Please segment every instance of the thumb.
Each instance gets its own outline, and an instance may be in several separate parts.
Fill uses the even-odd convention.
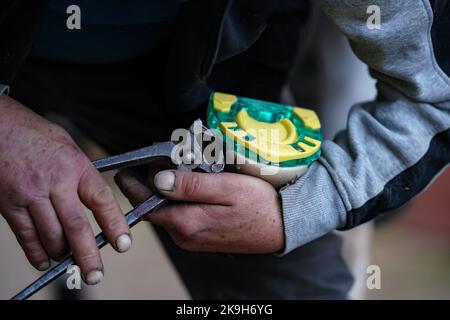
[[[158,191],[160,193],[169,199],[173,200],[214,204],[225,204],[226,197],[224,195],[230,190],[231,178],[229,174],[223,173],[217,174],[192,172],[172,170],[166,170],[156,174],[154,178],[154,184]]]

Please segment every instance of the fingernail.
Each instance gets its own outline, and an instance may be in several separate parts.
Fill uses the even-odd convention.
[[[99,270],[94,270],[90,272],[89,272],[86,277],[86,283],[89,285],[93,285],[97,284],[102,281],[103,276],[103,272]]]
[[[155,186],[160,190],[165,191],[173,191],[175,183],[175,173],[172,171],[162,171],[155,175],[154,182]]]
[[[41,263],[37,266],[37,268],[39,271],[43,271],[47,270],[50,266],[50,262],[49,261],[45,261]]]
[[[130,236],[127,234],[123,234],[116,238],[116,247],[119,252],[124,252],[128,251],[131,247],[132,242]]]

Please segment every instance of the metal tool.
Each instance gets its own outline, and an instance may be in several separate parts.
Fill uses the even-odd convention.
[[[122,154],[94,161],[93,164],[100,172],[116,169],[136,166],[149,163],[156,158],[163,157],[170,159],[174,150],[178,145],[171,141],[158,143],[151,146]],[[68,267],[74,264],[74,260],[72,255],[70,255],[51,268],[51,269],[12,298],[12,300],[22,300],[26,299],[65,273]],[[128,226],[131,228],[139,222],[146,216],[152,213],[166,202],[165,198],[158,194],[154,194],[137,206],[125,215]],[[204,160],[199,164],[182,162],[184,163],[177,165],[177,169],[184,170],[188,170],[199,169],[205,172],[216,173],[223,170],[224,164],[220,162],[207,163],[205,159],[201,159]],[[196,128],[200,128],[202,133],[206,133],[207,128],[202,125],[199,119],[190,127],[190,133],[193,137],[192,141],[195,141]],[[96,236],[96,244],[99,249],[103,248],[108,243],[102,232]]]
[[[191,135],[192,150],[183,150],[183,164],[177,165],[177,169],[184,170],[200,169],[205,172],[221,172],[224,167],[223,151],[214,161],[203,156],[199,162],[196,158],[198,145],[205,142],[196,140],[199,133],[211,136],[206,141],[212,141],[212,135],[226,142],[227,153],[233,154],[232,163],[236,172],[256,176],[269,182],[276,188],[280,187],[304,174],[310,165],[319,158],[323,136],[319,119],[314,111],[308,109],[241,97],[217,92],[212,92],[208,106],[207,119],[210,130],[202,125],[200,120],[195,121],[189,131]],[[160,157],[172,158],[173,153],[179,145],[169,141],[93,162],[94,166],[100,171],[129,167],[149,163],[155,158]],[[19,300],[25,299],[39,290],[64,273],[68,267],[74,263],[72,255],[52,268],[45,274],[13,298]],[[125,215],[128,224],[131,228],[144,217],[163,205],[166,200],[156,193]],[[97,245],[100,249],[107,244],[103,234],[99,234],[96,238]],[[200,145],[201,150],[206,146]],[[218,135],[213,134],[214,129]],[[185,160],[192,158],[191,162]]]

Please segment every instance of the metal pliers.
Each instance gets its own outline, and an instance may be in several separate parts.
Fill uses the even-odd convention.
[[[159,157],[170,158],[178,144],[168,140],[167,142],[159,143],[140,149],[98,160],[93,161],[93,165],[101,172],[116,169],[121,169],[150,163],[154,159]],[[26,299],[41,289],[66,272],[67,268],[74,264],[73,256],[69,255],[32,283],[12,298],[12,300],[22,300]],[[139,222],[146,216],[153,212],[167,201],[167,200],[156,192],[125,215],[128,226],[131,228]],[[184,162],[180,164],[176,164],[177,169],[184,170],[189,170],[199,169],[205,172],[212,173],[217,173],[223,170],[224,166],[222,161],[208,163],[203,157],[202,162],[198,164]],[[202,134],[209,134],[206,127],[202,125],[200,120],[196,120],[189,130],[193,140],[194,144],[197,138],[195,135],[199,132],[198,128],[200,128]],[[99,250],[108,243],[102,232],[96,236],[96,243]],[[219,156],[218,159],[223,159]]]

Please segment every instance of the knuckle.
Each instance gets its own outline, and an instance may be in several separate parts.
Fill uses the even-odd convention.
[[[29,213],[30,212],[39,212],[40,215],[41,213],[43,208],[46,208],[46,204],[49,200],[48,196],[44,194],[36,194],[38,193],[37,191],[35,195],[27,197],[26,199],[27,201],[25,206]]]
[[[53,122],[50,122],[48,126],[48,129],[54,136],[65,137],[68,135],[67,131],[61,126]]]
[[[63,146],[60,150],[54,160],[49,163],[55,164],[47,170],[52,173],[50,180],[53,185],[67,185],[67,183],[76,183],[79,179],[80,172],[82,172],[86,166],[87,161],[85,155],[80,151],[74,149],[74,147],[68,146]]]
[[[182,179],[182,190],[185,196],[190,197],[191,197],[197,194],[201,190],[202,186],[202,181],[200,176],[196,174],[193,174],[188,176],[184,176]]]
[[[121,227],[125,222],[123,216],[113,216],[109,218],[108,219],[107,228],[110,230],[115,230]]]
[[[80,170],[85,170],[86,167],[90,164],[85,154],[75,146],[70,145],[66,147],[69,149],[67,153],[71,155],[71,157],[66,160],[70,161],[70,165],[76,164]]]
[[[77,175],[79,180],[83,173],[87,171],[87,169],[91,164],[85,154],[74,145],[68,145],[65,147],[66,151],[66,155],[62,161],[63,168],[68,171],[72,172],[75,179]]]
[[[28,193],[23,190],[19,188],[13,188],[8,192],[4,193],[3,197],[4,197],[3,201],[1,201],[6,207],[15,208],[21,208],[26,207],[26,206],[30,199]]]
[[[80,164],[84,164],[86,157],[82,151],[79,148],[73,141],[69,134],[62,128],[58,126],[56,130],[61,130],[61,134],[60,134],[54,149],[53,150],[53,159],[60,161],[68,161],[68,163],[73,165],[73,163]]]
[[[78,264],[83,265],[88,263],[92,261],[96,261],[98,258],[98,252],[94,250],[92,250],[83,254],[80,254],[77,256],[75,258]]]
[[[94,207],[98,207],[106,209],[113,209],[115,206],[115,201],[114,196],[109,186],[105,185],[99,188],[94,192],[91,194],[90,198],[90,202]]]
[[[192,231],[190,227],[186,224],[181,222],[174,222],[172,227],[174,232],[176,233],[178,237],[185,240],[189,240],[192,233]]]
[[[50,232],[46,232],[41,235],[42,241],[45,243],[53,245],[61,245],[59,244],[63,242],[63,237],[61,232],[55,231],[48,231]]]
[[[48,197],[46,196],[37,195],[33,197],[28,197],[27,202],[27,207],[29,210],[33,210],[38,208],[42,206],[48,199]]]
[[[197,229],[187,223],[185,223],[179,222],[174,225],[174,232],[176,235],[177,239],[178,239],[183,243],[191,244],[195,244],[198,238],[196,230]]]
[[[38,240],[36,232],[33,228],[29,227],[25,227],[18,230],[17,229],[16,235],[19,242],[26,244],[33,243],[37,241]]]
[[[189,252],[193,252],[196,251],[197,248],[194,242],[189,240],[187,240],[181,237],[176,236],[172,238],[174,239],[173,240],[177,246],[184,250]]]
[[[67,233],[83,233],[89,230],[90,226],[89,222],[88,222],[87,218],[82,215],[73,215],[66,220],[64,224],[64,227]]]
[[[29,171],[29,178],[28,176],[29,182],[30,184],[35,187],[36,191],[38,191],[38,197],[40,196],[43,197],[39,193],[42,193],[45,189],[47,185],[47,182],[48,178],[46,172],[39,170]]]

